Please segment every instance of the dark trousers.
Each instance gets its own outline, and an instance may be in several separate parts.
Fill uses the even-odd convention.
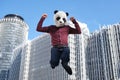
[[[50,63],[52,68],[54,68],[59,65],[60,59],[63,66],[68,64],[68,63],[70,59],[70,51],[69,47],[52,47],[51,50],[51,58]]]

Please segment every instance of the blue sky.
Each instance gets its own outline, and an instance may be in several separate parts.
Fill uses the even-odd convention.
[[[72,16],[74,16],[77,20],[81,22],[86,23],[90,31],[91,32],[92,32],[99,29],[99,25],[103,26],[104,25],[114,24],[120,22],[120,0],[73,0],[75,1],[71,0],[1,0],[0,3],[0,19],[4,17],[7,14],[17,14],[23,17],[25,21],[29,26],[29,37],[28,35],[29,40],[30,40],[42,34],[40,33],[42,32],[37,32],[36,29],[37,24],[40,18],[43,13],[47,13],[48,15],[48,16],[43,25],[49,25],[54,24],[53,19],[53,15],[54,10],[62,10],[69,13],[69,19]]]

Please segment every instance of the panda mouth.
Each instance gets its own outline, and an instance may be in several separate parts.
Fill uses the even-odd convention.
[[[60,26],[66,25],[64,23],[60,23]]]

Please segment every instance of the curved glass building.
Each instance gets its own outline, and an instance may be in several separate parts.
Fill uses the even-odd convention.
[[[25,43],[28,39],[28,31],[29,27],[28,26],[24,21],[24,20],[21,16],[14,14],[9,14],[3,17],[5,18],[1,19],[0,20],[0,80],[7,80],[9,70],[11,61],[11,56],[14,48],[15,48],[23,43]]]

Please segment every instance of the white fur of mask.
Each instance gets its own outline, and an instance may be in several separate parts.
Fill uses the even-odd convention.
[[[65,25],[67,25],[67,16],[65,12],[63,11],[59,11],[54,14],[54,19],[56,27],[61,27]]]

